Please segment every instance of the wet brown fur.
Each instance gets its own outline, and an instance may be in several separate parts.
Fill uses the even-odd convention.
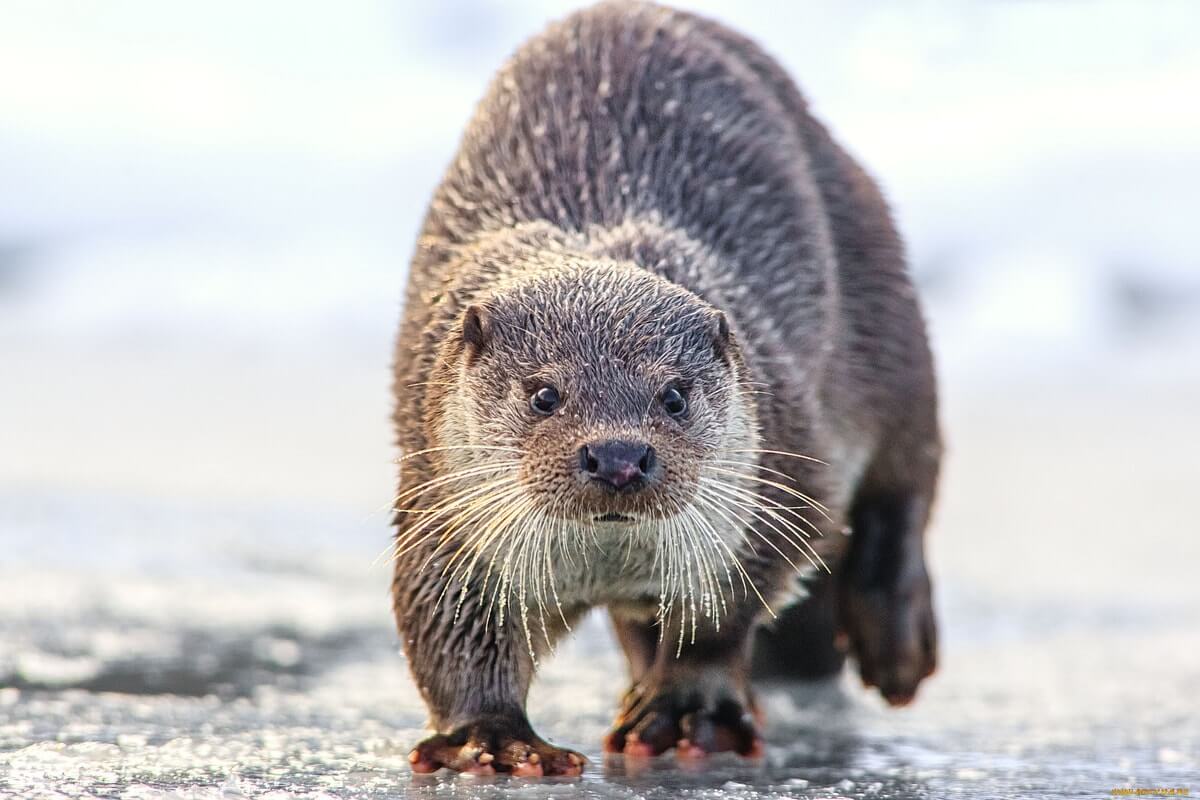
[[[907,702],[934,663],[935,637],[922,542],[940,459],[933,371],[921,316],[891,215],[873,180],[829,137],[783,70],[753,43],[716,23],[659,6],[621,2],[601,4],[572,15],[524,45],[494,78],[430,207],[413,261],[395,360],[396,438],[403,454],[398,538],[402,543],[417,511],[446,494],[412,489],[470,461],[464,451],[421,452],[469,434],[520,451],[522,475],[551,501],[567,497],[579,513],[611,508],[652,516],[720,446],[733,414],[752,427],[757,448],[810,455],[826,464],[770,453],[756,455],[763,474],[781,473],[830,510],[813,544],[835,573],[815,585],[824,602],[786,613],[760,640],[758,671],[788,675],[796,651],[831,654],[823,663],[838,665],[833,633],[843,631],[866,679],[894,702]],[[574,773],[577,759],[535,737],[522,711],[538,654],[592,603],[608,605],[634,681],[609,745],[615,750],[657,752],[684,739],[683,746],[753,752],[758,741],[748,717],[751,632],[768,614],[749,592],[738,596],[718,629],[707,623],[678,652],[656,626],[649,597],[604,596],[605,586],[589,587],[537,640],[520,631],[517,619],[498,622],[484,585],[444,567],[457,545],[432,537],[396,558],[393,602],[406,653],[438,734],[414,751],[414,767]],[[578,490],[564,456],[590,436],[648,436],[663,453],[665,476],[646,492],[613,499]],[[758,524],[758,537],[779,547],[742,548],[743,563],[773,607],[785,601],[796,582],[777,532]],[[697,386],[697,419],[680,429],[641,409],[660,382],[682,378]],[[528,394],[540,381],[570,384],[562,416],[538,425],[524,418]],[[761,483],[755,487],[783,506],[796,500]]]

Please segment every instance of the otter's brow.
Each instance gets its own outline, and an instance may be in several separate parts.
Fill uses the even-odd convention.
[[[565,391],[562,371],[557,369],[544,368],[527,375],[513,383],[522,391],[527,394],[545,386],[553,386],[561,392]]]

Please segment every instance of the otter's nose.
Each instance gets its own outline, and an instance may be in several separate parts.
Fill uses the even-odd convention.
[[[585,444],[580,451],[580,468],[591,479],[604,483],[617,490],[639,486],[654,466],[655,456],[653,448],[647,444],[615,440]]]

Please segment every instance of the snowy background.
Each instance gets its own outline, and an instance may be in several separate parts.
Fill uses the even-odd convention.
[[[599,766],[598,742],[620,688],[620,662],[599,619],[563,651],[533,695],[534,720],[548,736],[591,753],[597,765],[583,782],[536,788],[443,778],[412,785],[404,757],[424,718],[391,632],[382,551],[392,479],[387,365],[410,249],[426,202],[490,73],[523,39],[570,7],[560,3],[87,2],[0,0],[0,793],[124,796],[499,794],[542,796],[791,796],[1104,795],[1115,786],[1189,786],[1200,792],[1200,532],[1192,500],[1200,470],[1200,10],[1194,2],[690,3],[753,36],[785,63],[834,132],[882,180],[909,243],[942,370],[949,462],[931,545],[945,634],[943,667],[911,709],[892,713],[850,680],[771,695],[768,761],[761,768],[722,762],[696,775],[664,762],[642,775],[620,763]]]

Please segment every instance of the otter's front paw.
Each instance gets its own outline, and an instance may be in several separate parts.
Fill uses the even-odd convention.
[[[725,685],[715,689],[704,690],[705,681],[662,681],[649,677],[628,691],[622,705],[622,710],[604,744],[605,752],[635,756],[656,756],[674,747],[680,757],[701,757],[710,753],[730,751],[754,759],[762,755],[763,745],[753,712],[753,704],[746,693]]]
[[[907,586],[856,586],[852,583],[843,588],[840,607],[844,635],[840,638],[843,649],[848,649],[857,661],[864,685],[877,688],[890,705],[905,706],[913,700],[919,683],[935,671],[937,655],[936,629],[929,580],[922,574]]]
[[[526,721],[500,717],[492,717],[457,727],[449,732],[436,734],[420,742],[408,756],[415,773],[430,773],[444,767],[456,771],[487,775],[498,773],[507,773],[521,777],[556,776],[579,776],[587,759],[579,753],[551,745],[536,735]]]

